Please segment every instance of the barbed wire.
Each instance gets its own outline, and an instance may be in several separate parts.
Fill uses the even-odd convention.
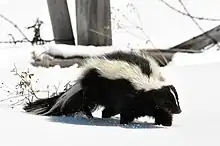
[[[205,32],[205,31],[200,25],[194,18],[190,13],[185,5],[182,0],[178,0],[181,5],[188,16],[190,19],[191,17],[191,19],[195,24],[204,34],[204,35],[212,40],[213,44],[215,44],[219,47],[217,48],[220,48],[220,45],[219,45],[217,40]]]
[[[185,12],[183,12],[174,7],[164,0],[158,0],[168,7],[173,10],[179,13],[192,19],[192,20],[196,25],[204,34],[206,37],[210,38],[212,42],[220,47],[217,40],[205,32],[204,30],[195,19],[199,20],[216,21],[220,21],[220,19],[213,18],[201,17],[191,15],[186,7],[182,1],[183,0],[178,0],[181,5],[183,8]],[[75,41],[73,40],[56,39],[46,40],[41,39],[34,42],[34,40],[29,40],[27,37],[16,24],[4,16],[5,15],[0,14],[1,19],[2,18],[11,24],[21,33],[24,38],[23,40],[15,40],[12,34],[9,34],[12,40],[10,41],[0,41],[0,43],[7,43],[11,44],[24,43],[36,43],[42,44],[54,41],[58,41],[62,42],[67,41]],[[155,49],[155,46],[151,40],[150,40],[149,36],[147,36],[142,27],[141,28],[142,25],[140,17],[136,7],[135,7],[132,5],[131,5],[133,9],[134,9],[137,14],[139,20],[141,24],[141,26],[140,26],[135,24],[131,21],[118,9],[117,10],[124,18],[125,19],[133,25],[143,33],[150,43],[152,43],[152,47],[153,45]],[[93,30],[89,30],[94,32],[96,33],[100,33],[98,32]]]
[[[214,18],[202,17],[191,15],[187,13],[181,11],[176,8],[168,3],[164,0],[158,0],[168,7],[173,10],[183,15],[184,16],[190,17],[189,16],[194,18],[195,19],[207,21],[220,21],[220,19],[218,18]]]
[[[22,31],[18,26],[17,24],[16,24],[12,21],[3,15],[1,13],[0,16],[2,18],[18,30],[20,34],[24,37],[22,40],[16,40],[14,36],[12,34],[8,34],[12,40],[8,41],[0,41],[0,44],[10,44],[25,43],[31,43],[32,45],[35,44],[44,44],[46,43],[55,41],[57,42],[61,41],[59,42],[66,42],[75,41],[71,39],[57,39],[45,40],[43,39],[39,36],[34,36],[34,37],[32,40],[28,39],[28,38]],[[28,29],[35,26],[36,25],[26,28]],[[37,33],[39,32],[34,32]]]
[[[181,5],[185,11],[188,17],[192,19],[192,20],[200,30],[204,33],[206,32],[204,30],[199,24],[189,12],[188,10],[182,1],[183,0],[178,0]]]
[[[11,41],[0,41],[0,44],[4,43],[5,44],[10,44],[25,43],[33,43],[31,41],[23,40],[15,40]],[[40,42],[44,43],[42,44],[56,41],[60,42],[58,41],[66,42],[64,41],[69,42],[74,40],[70,39],[58,39],[44,40],[43,39],[34,43]]]

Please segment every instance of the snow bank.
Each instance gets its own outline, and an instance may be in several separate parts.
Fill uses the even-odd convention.
[[[174,54],[173,58],[171,62],[169,64],[181,66],[188,65],[204,64],[220,62],[220,51],[206,51],[202,53],[189,54],[191,53],[178,53]]]
[[[48,46],[47,53],[52,55],[55,56],[61,56],[66,57],[64,58],[70,57],[74,55],[90,55],[88,56],[98,55],[100,54],[112,52],[116,50],[132,50],[129,48],[125,48],[127,47],[122,48],[114,46],[87,46],[75,45],[77,46],[71,45],[55,44],[51,44]]]

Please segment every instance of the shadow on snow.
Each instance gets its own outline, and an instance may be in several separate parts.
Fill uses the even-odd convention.
[[[69,117],[61,116],[63,117],[57,116],[53,116],[49,117],[49,121],[54,122],[64,123],[69,124],[81,125],[96,126],[106,126],[117,127],[133,129],[150,128],[148,129],[157,128],[164,128],[161,126],[156,125],[153,123],[139,122],[133,122],[129,124],[125,125],[121,125],[120,122],[119,118],[110,118],[106,119],[94,117],[93,119],[90,119],[84,116],[81,115],[77,115],[73,117]]]

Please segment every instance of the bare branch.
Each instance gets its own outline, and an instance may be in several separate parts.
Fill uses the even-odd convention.
[[[14,69],[15,75],[19,76],[24,83],[26,83],[26,82],[19,73],[18,74],[17,68],[14,63]],[[30,92],[37,100],[38,98],[35,93],[33,89],[32,88],[31,86],[30,88]]]
[[[144,35],[147,39],[146,43],[149,42],[150,42],[153,48],[156,49],[157,48],[153,42],[152,42],[150,38],[145,32],[143,28],[143,24],[141,20],[140,14],[137,8],[131,3],[129,4],[128,4],[135,12],[140,23],[140,26],[137,26],[136,24],[136,28],[140,30]],[[124,14],[123,16],[125,16]]]
[[[132,9],[135,10],[135,14],[136,14],[138,19],[140,23],[140,26],[136,24],[132,21],[122,12],[121,11],[120,9],[112,7],[113,10],[117,12],[127,21],[134,27],[139,30],[140,30],[143,35],[144,35],[144,36],[146,40],[147,38],[146,43],[150,42],[152,46],[152,47],[156,49],[156,47],[152,41],[151,41],[149,36],[145,33],[144,28],[143,30],[141,19],[137,9],[133,4],[129,4],[126,6],[131,6]],[[139,38],[141,37],[139,37],[128,31],[126,31],[132,35],[137,37]]]
[[[5,15],[0,14],[1,19],[2,18],[14,26],[22,35],[25,39],[25,41],[26,39],[29,43],[30,41],[27,37],[16,24],[4,16]]]
[[[183,0],[178,0],[180,4],[181,4],[188,16],[188,18],[189,16],[192,20],[200,30],[204,33],[206,37],[210,38],[213,42],[215,44],[218,46],[219,49],[220,47],[218,44],[218,41],[206,33],[204,30],[194,18],[189,12],[188,10],[182,1]]]
[[[190,15],[187,13],[185,13],[177,9],[173,6],[168,3],[164,0],[158,0],[161,2],[171,9],[183,15],[184,16],[190,17],[188,16],[195,18],[193,19],[208,21],[220,21],[220,19],[216,18],[212,18],[202,17]]]
[[[15,38],[12,34],[8,34],[11,38],[16,45],[16,41]]]

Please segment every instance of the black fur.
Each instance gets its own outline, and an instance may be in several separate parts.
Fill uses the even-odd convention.
[[[65,92],[63,92],[58,95],[54,96],[50,98],[43,99],[39,99],[34,102],[29,102],[25,105],[23,109],[27,112],[34,112],[32,111],[38,109],[43,109],[39,111],[40,110],[38,110],[37,114],[42,114],[52,108],[52,106],[56,103],[57,99]],[[52,114],[56,115],[56,112],[55,112]]]
[[[155,124],[161,124],[165,126],[172,126],[172,112],[177,113],[181,113],[180,107],[175,106],[172,99],[172,94],[170,94],[168,85],[159,89],[152,90],[147,92],[143,90],[139,91],[134,88],[131,82],[127,81],[129,80],[121,79],[111,80],[103,77],[98,73],[96,69],[90,69],[85,72],[82,79],[79,81],[83,89],[79,91],[79,92],[72,96],[62,110],[58,108],[47,115],[57,115],[58,113],[61,115],[67,115],[74,114],[81,111],[87,115],[87,117],[92,118],[92,111],[96,110],[97,106],[102,106],[105,108],[102,112],[102,118],[109,118],[117,114],[120,114],[120,124],[127,124],[131,122],[135,119],[146,115],[155,118]],[[40,101],[36,101],[35,104],[29,105],[23,109],[30,109],[32,105],[45,106],[42,102],[38,105]],[[45,99],[45,103],[50,100]]]
[[[140,98],[140,96],[134,101],[138,101],[137,102],[133,102],[133,106],[135,107],[139,107],[139,108],[143,107],[149,110],[147,114],[143,112],[143,113],[140,112],[145,110],[141,109],[137,109],[137,112],[134,111],[136,110],[133,110],[134,116],[136,118],[147,115],[155,118],[155,124],[159,125],[161,124],[165,126],[171,126],[173,117],[171,116],[174,114],[178,114],[182,112],[180,107],[179,104],[179,100],[178,102],[178,106],[176,106],[175,102],[172,97],[172,94],[170,94],[169,89],[170,87],[175,93],[176,91],[176,96],[178,100],[178,95],[174,86],[173,85],[169,85],[169,86],[162,87],[161,89],[157,90],[153,90],[142,94],[146,97]],[[110,107],[106,108],[102,111],[102,118],[109,118],[116,115],[120,113],[121,112],[116,110],[113,108],[108,108]],[[150,109],[150,104],[153,105],[155,105],[155,108]],[[146,103],[147,101],[149,104],[148,106]],[[147,98],[146,102],[145,99],[145,98]],[[152,99],[150,98],[148,97],[152,97]],[[149,111],[152,110],[152,112]]]
[[[155,118],[155,124],[161,124],[167,126],[172,126],[172,115],[181,113],[181,111],[178,100],[178,105],[176,105],[175,99],[170,91],[170,89],[174,92],[177,99],[178,99],[178,95],[176,90],[174,86],[165,86],[160,89],[154,89],[149,91],[141,90],[137,90],[132,83],[128,80],[122,78],[114,80],[101,76],[95,67],[82,72],[82,78],[76,82],[81,85],[81,89],[76,93],[74,95],[70,95],[64,107],[58,104],[59,99],[64,98],[65,100],[65,96],[63,97],[64,92],[59,95],[46,99],[41,99],[36,101],[32,103],[27,104],[24,108],[25,111],[49,116],[54,115],[73,115],[79,112],[83,112],[87,117],[92,118],[92,112],[96,110],[99,105],[105,108],[102,112],[102,118],[109,118],[115,115],[120,114],[120,124],[127,124],[135,119],[146,115]],[[128,53],[120,51],[115,51],[117,52],[108,53],[104,55],[97,56],[95,57],[101,58],[105,58],[108,60],[117,60],[127,62],[134,65],[138,66],[141,70],[144,75],[150,76],[152,73],[149,60],[138,55],[134,53]],[[59,106],[54,109],[52,108],[55,104]],[[78,88],[74,85],[70,90]]]
[[[171,126],[172,124],[173,117],[171,113],[168,111],[162,108],[157,108],[155,111],[155,123],[156,125]]]
[[[102,112],[102,118],[108,118],[115,115],[119,113],[121,117],[120,124],[126,124],[132,121],[136,118],[147,115],[153,117],[158,120],[157,124],[168,125],[172,122],[172,113],[177,114],[181,113],[180,106],[175,104],[175,101],[172,94],[170,92],[170,88],[175,89],[175,87],[171,85],[162,87],[161,89],[157,89],[146,92],[147,91],[137,91],[128,80],[122,79],[112,80],[101,77],[99,73],[95,69],[91,69],[83,76],[85,76],[81,81],[82,86],[85,91],[85,97],[84,106],[94,107],[94,105],[100,105],[104,107],[104,109]],[[160,119],[162,115],[164,118]]]
[[[39,99],[33,102],[29,102],[22,108],[27,112],[34,113],[39,115],[43,114],[49,116],[61,116],[65,115],[66,116],[70,116],[74,113],[82,111],[84,111],[82,108],[81,104],[83,99],[83,93],[84,92],[80,91],[72,96],[74,97],[72,98],[70,98],[66,104],[64,108],[57,108],[50,113],[46,114],[53,106],[57,101],[65,92],[62,92],[55,96],[48,98]],[[72,107],[72,104],[75,104],[76,106],[77,102],[79,106],[77,107]],[[42,110],[37,110],[36,112],[36,109],[40,109]],[[74,85],[73,86],[74,88]]]
[[[172,85],[168,85],[170,86],[166,86],[158,90],[161,92],[155,92],[154,95],[155,97],[163,97],[167,99],[168,100],[164,100],[160,98],[158,98],[156,101],[157,104],[160,108],[160,105],[168,105],[169,108],[168,109],[171,113],[176,114],[182,113],[181,112],[181,107],[180,109],[178,94],[174,86]],[[174,98],[173,97],[172,93],[170,91],[171,89],[174,93],[177,100],[177,104],[176,106],[176,102]]]

